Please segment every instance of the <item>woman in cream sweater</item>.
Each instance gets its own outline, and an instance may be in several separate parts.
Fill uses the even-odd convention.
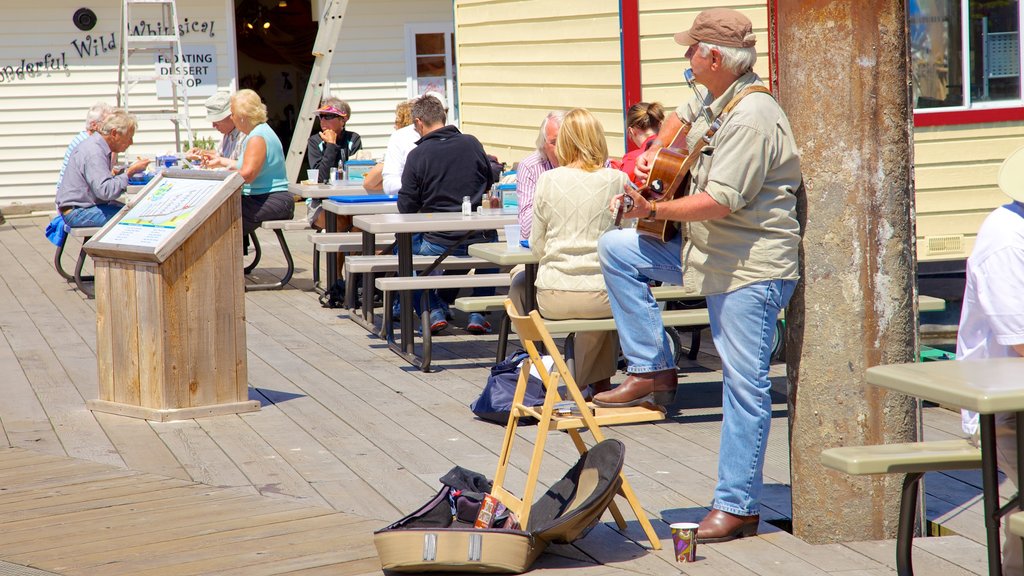
[[[543,173],[538,180],[533,204],[533,224],[529,242],[532,252],[540,259],[536,282],[538,311],[546,319],[609,318],[611,313],[597,252],[598,237],[614,226],[614,216],[607,210],[612,198],[623,191],[628,179],[623,172],[607,167],[608,151],[603,129],[599,121],[586,109],[574,109],[566,114],[557,136],[556,152],[560,166]],[[617,335],[614,331],[577,333],[574,347],[576,380],[581,389],[589,384],[594,394],[610,388],[610,377],[615,373],[617,357]],[[512,301],[521,302],[521,278],[513,282]]]

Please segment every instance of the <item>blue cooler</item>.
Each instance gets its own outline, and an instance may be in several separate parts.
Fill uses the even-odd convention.
[[[373,160],[349,160],[345,165],[348,179],[352,181],[363,181],[365,174],[377,163]]]
[[[516,184],[512,183],[507,183],[503,184],[498,184],[496,188],[501,195],[502,201],[502,211],[506,213],[518,213],[519,206],[518,201],[518,196],[516,190]]]

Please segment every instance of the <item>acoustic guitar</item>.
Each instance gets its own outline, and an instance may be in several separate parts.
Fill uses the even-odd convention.
[[[747,95],[753,93],[763,93],[771,95],[770,91],[763,86],[751,85],[739,92],[726,106],[720,116],[711,122],[707,131],[697,142],[693,149],[687,154],[685,150],[686,144],[685,140],[691,124],[687,123],[677,133],[670,146],[659,150],[656,154],[646,184],[638,192],[649,201],[667,201],[686,196],[690,188],[690,169],[696,162],[704,146],[709,143],[722,124],[724,117]],[[667,242],[675,237],[681,227],[681,222],[665,220],[639,219],[637,223],[637,232]],[[620,204],[620,213],[624,209]]]

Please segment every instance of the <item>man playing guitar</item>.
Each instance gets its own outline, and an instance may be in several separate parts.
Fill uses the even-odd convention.
[[[637,173],[647,184],[638,191],[628,188],[611,202],[613,213],[624,203],[623,216],[654,222],[676,222],[686,226],[686,234],[656,236],[633,229],[611,230],[598,243],[602,270],[629,374],[621,386],[593,398],[598,406],[629,406],[650,403],[666,406],[674,402],[677,374],[656,303],[646,285],[652,280],[682,285],[685,267],[686,287],[707,299],[713,341],[723,364],[723,419],[718,480],[712,510],[701,523],[697,533],[698,542],[719,542],[757,534],[763,463],[771,417],[769,359],[778,313],[788,302],[798,280],[799,225],[796,218],[796,191],[801,184],[800,161],[787,117],[752,70],[757,56],[751,22],[733,9],[712,9],[699,13],[690,29],[675,35],[676,42],[686,47],[694,81],[707,89],[705,98],[697,97],[668,116],[651,148],[638,160]],[[659,153],[687,123],[691,121],[681,164],[682,177],[656,176]],[[688,193],[679,198],[671,187],[680,186]]]

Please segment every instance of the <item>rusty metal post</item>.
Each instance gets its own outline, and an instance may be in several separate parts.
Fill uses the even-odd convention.
[[[866,385],[863,376],[866,369],[877,364],[913,361],[917,347],[912,135],[905,0],[768,0],[773,87],[788,114],[801,152],[805,184],[800,211],[803,227],[802,282],[789,308],[787,346],[794,535],[813,543],[894,538],[896,530],[901,474],[884,477],[852,477],[823,468],[819,461],[820,452],[827,447],[913,441],[918,433],[916,401]]]

